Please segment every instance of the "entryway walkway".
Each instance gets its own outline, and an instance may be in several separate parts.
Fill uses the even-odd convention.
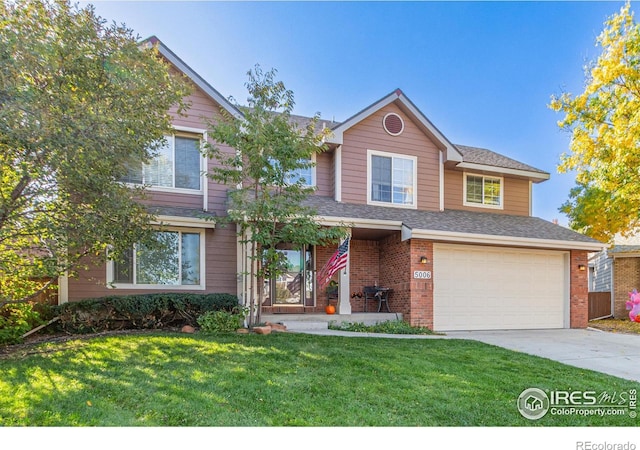
[[[574,366],[612,375],[624,379],[640,382],[640,335],[614,333],[591,329],[556,329],[552,330],[528,330],[447,332],[448,338],[471,339],[513,350],[550,359]]]

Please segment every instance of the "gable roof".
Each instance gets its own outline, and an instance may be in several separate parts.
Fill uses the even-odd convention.
[[[190,67],[155,36],[151,36],[140,43],[140,45],[149,45],[156,46],[160,54],[165,58],[179,70],[185,74],[189,79],[212,99],[232,115],[237,118],[243,118],[243,113],[239,110]]]
[[[391,103],[395,103],[404,113],[412,117],[425,134],[429,136],[444,153],[445,162],[453,162],[459,168],[495,172],[497,167],[501,173],[525,177],[537,183],[551,178],[549,173],[533,167],[487,149],[452,144],[415,105],[399,88],[360,111],[341,123],[335,123],[331,127],[333,134],[326,142],[337,144],[342,144],[345,131]]]
[[[633,254],[634,256],[640,254],[640,245],[615,245],[608,249],[609,254],[613,256],[620,255],[626,255]]]
[[[462,162],[462,156],[459,151],[433,124],[404,94],[400,89],[397,89],[364,109],[355,114],[343,122],[332,127],[333,136],[326,140],[328,142],[338,144],[343,144],[343,135],[345,131],[386,106],[391,103],[397,104],[400,109],[408,115],[413,117],[420,128],[431,138],[432,138],[438,147],[445,152],[445,160],[452,161]]]
[[[491,170],[491,168],[499,168],[501,173],[507,173],[513,175],[520,175],[531,179],[535,182],[540,182],[550,178],[550,173],[507,157],[487,149],[460,145],[456,145],[456,147],[462,155],[463,159],[456,167],[483,171],[484,170]]]
[[[327,197],[312,195],[305,200],[306,205],[315,209],[320,222],[332,225],[341,223],[359,228],[373,228],[395,230],[402,230],[402,240],[416,238],[455,242],[560,249],[579,249],[593,251],[599,251],[606,247],[603,243],[571,230],[536,217],[454,210],[432,211],[393,208],[370,205],[341,203]]]

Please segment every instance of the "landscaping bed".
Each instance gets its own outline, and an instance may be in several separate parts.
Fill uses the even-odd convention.
[[[617,333],[640,334],[640,323],[630,321],[629,319],[622,319],[606,318],[608,319],[593,320],[589,322],[589,327],[598,329],[604,331],[610,332]]]

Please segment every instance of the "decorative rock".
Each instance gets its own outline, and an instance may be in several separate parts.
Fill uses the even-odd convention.
[[[239,334],[248,334],[249,332],[250,331],[246,328],[240,328],[235,331]]]
[[[287,331],[287,329],[285,325],[278,323],[276,323],[266,322],[266,325],[271,327],[272,331],[275,332],[283,332]]]
[[[195,328],[189,325],[186,325],[182,327],[181,332],[184,333],[195,333]]]
[[[271,333],[272,329],[270,326],[266,326],[262,327],[254,327],[253,330],[254,330],[256,334],[261,334],[266,335]]]

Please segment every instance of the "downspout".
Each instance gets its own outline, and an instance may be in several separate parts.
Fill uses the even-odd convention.
[[[203,151],[201,154],[201,166],[203,166],[201,176],[201,180],[203,187],[203,211],[208,211],[208,166],[208,160],[205,156]],[[203,134],[203,142],[207,142],[207,135],[206,130]]]
[[[69,301],[68,278],[68,272],[65,271],[63,275],[59,275],[58,280],[58,305],[66,303]]]
[[[611,308],[611,316],[615,318],[615,286],[614,282],[615,264],[615,257],[611,255],[611,259],[610,282],[611,305],[610,310]],[[607,258],[608,256],[608,249],[607,251]]]
[[[439,151],[439,179],[440,177],[439,184],[439,207],[440,211],[444,211],[444,191],[445,187],[444,176],[444,168],[443,151]]]
[[[342,159],[341,155],[342,151],[342,145],[340,145],[335,149],[334,156],[334,200],[341,203],[342,184],[341,186],[342,168]]]

